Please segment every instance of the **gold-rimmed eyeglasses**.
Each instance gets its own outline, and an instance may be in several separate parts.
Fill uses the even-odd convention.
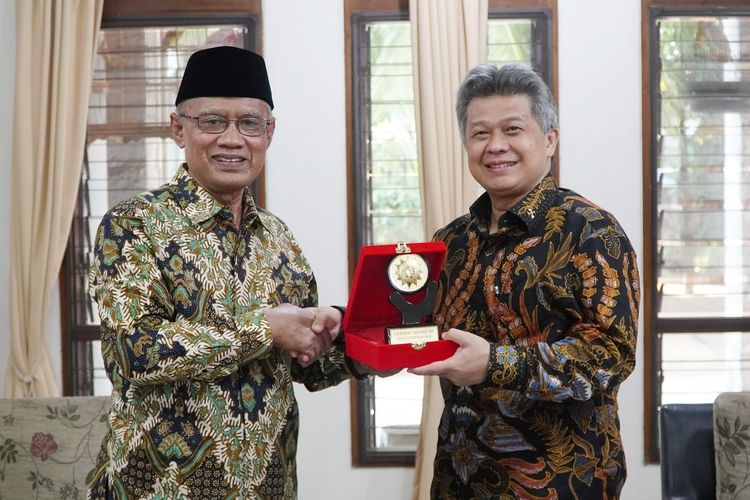
[[[185,114],[179,114],[180,117],[194,120],[201,131],[212,134],[220,134],[226,131],[230,123],[234,122],[240,134],[247,136],[261,136],[266,132],[268,124],[273,120],[268,120],[255,116],[247,116],[234,120],[226,118],[220,115],[208,114],[204,114],[197,116],[193,116]]]

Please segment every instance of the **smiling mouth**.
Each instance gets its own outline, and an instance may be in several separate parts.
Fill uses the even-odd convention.
[[[506,161],[504,162],[503,162],[487,164],[485,166],[490,169],[495,170],[507,169],[512,167],[516,165],[518,163],[515,161]]]
[[[238,165],[243,163],[247,160],[243,157],[234,157],[214,156],[212,159],[218,163],[228,165]]]

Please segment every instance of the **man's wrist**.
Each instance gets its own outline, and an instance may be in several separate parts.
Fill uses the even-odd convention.
[[[357,364],[355,360],[346,355],[344,357],[344,366],[351,376],[357,380],[363,380],[369,377],[370,374],[361,372],[357,367]],[[341,322],[341,330],[332,344],[343,347],[345,346],[345,333],[343,327],[346,311],[346,307],[333,305],[330,306],[338,310],[342,314]]]
[[[345,307],[333,305],[334,306],[329,306],[338,310],[341,314],[341,328],[339,333],[333,341],[333,345],[341,346],[345,346],[345,337],[343,329],[344,317],[345,317],[346,309]]]

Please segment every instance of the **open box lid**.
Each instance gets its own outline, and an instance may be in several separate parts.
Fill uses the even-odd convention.
[[[387,245],[367,245],[361,247],[346,312],[343,323],[344,331],[349,332],[376,327],[384,328],[401,324],[402,319],[400,310],[389,301],[389,296],[393,290],[387,276],[387,268],[392,258],[402,252],[396,251],[400,244],[389,244]],[[429,281],[437,281],[446,256],[446,247],[444,242],[405,243],[411,253],[420,254],[427,261],[429,269]],[[411,303],[419,303],[424,299],[426,287],[416,292],[402,295]]]

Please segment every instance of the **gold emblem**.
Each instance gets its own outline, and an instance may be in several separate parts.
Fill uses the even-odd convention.
[[[406,253],[397,255],[391,259],[387,271],[389,281],[392,287],[400,292],[409,293],[415,292],[423,288],[428,281],[429,269],[428,264],[424,257],[418,254]]]

